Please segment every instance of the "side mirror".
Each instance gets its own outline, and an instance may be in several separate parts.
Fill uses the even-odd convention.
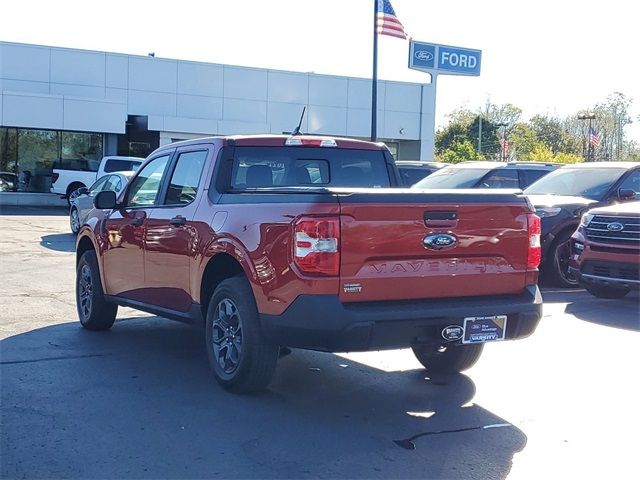
[[[636,192],[632,189],[620,189],[618,192],[618,198],[626,200],[630,200],[635,198],[636,196]]]
[[[100,191],[94,198],[93,204],[96,209],[101,209],[105,210],[110,209],[114,209],[117,205],[115,192],[111,191]]]

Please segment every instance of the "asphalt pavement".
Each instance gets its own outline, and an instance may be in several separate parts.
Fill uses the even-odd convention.
[[[0,214],[0,362],[1,411],[0,454],[2,478],[467,478],[475,479],[606,478],[638,478],[637,448],[640,443],[640,298],[636,292],[621,300],[599,300],[580,290],[544,290],[544,317],[535,335],[523,340],[488,345],[478,365],[463,374],[448,378],[428,378],[409,350],[352,354],[325,354],[296,350],[280,360],[275,379],[265,393],[243,396],[227,393],[216,384],[208,371],[202,330],[121,307],[118,321],[110,332],[88,332],[77,323],[74,296],[74,242],[64,210],[2,210]]]

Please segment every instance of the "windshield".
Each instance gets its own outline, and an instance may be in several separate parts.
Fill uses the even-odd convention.
[[[492,169],[490,168],[465,168],[445,167],[435,172],[414,185],[412,188],[470,188],[475,187],[476,183],[487,173]]]
[[[601,200],[614,182],[627,170],[623,168],[600,168],[596,169],[588,168],[561,168],[543,177],[525,190],[524,193],[531,195],[554,195],[577,196],[595,200]]]

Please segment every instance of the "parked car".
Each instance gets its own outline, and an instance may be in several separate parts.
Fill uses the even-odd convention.
[[[570,238],[577,228],[581,217],[588,209],[613,203],[632,200],[640,194],[640,163],[632,162],[593,162],[589,163],[567,165],[544,177],[524,191],[529,198],[542,220],[542,259],[541,271],[558,287],[577,287],[577,280],[571,276],[568,270],[570,251]]]
[[[356,140],[299,136],[220,136],[166,145],[152,153],[118,198],[113,191],[98,192],[89,218],[81,227],[77,242],[76,300],[80,322],[86,329],[107,330],[113,326],[119,304],[204,326],[209,364],[217,381],[229,390],[244,392],[266,387],[273,375],[281,346],[333,352],[360,351],[412,347],[417,358],[432,374],[462,371],[477,362],[485,342],[521,338],[533,333],[540,319],[542,302],[537,282],[539,219],[524,196],[506,191],[424,192],[391,189],[399,184],[392,156],[384,145]]]
[[[66,198],[70,207],[72,201],[77,194],[79,189],[91,185],[105,174],[121,171],[136,171],[144,160],[143,158],[122,156],[104,156],[101,161],[86,159],[61,159],[55,162],[52,175],[52,180],[51,193],[59,194],[62,198]]]
[[[94,208],[93,201],[96,194],[102,191],[112,191],[119,195],[135,172],[117,172],[105,175],[99,178],[94,184],[87,188],[82,187],[78,190],[78,194],[71,200],[70,213],[70,225],[72,233],[77,234],[81,226],[86,219],[90,211]]]
[[[578,230],[572,235],[569,270],[579,284],[594,296],[604,298],[622,298],[631,290],[640,288],[640,201],[626,203],[592,209],[583,215]]]
[[[15,173],[3,171],[0,171],[0,192],[9,192],[17,190],[18,182],[18,177]]]
[[[448,164],[441,162],[433,162],[411,161],[403,160],[395,162],[401,177],[401,182],[403,186],[409,187],[438,170],[450,164]]]
[[[537,180],[557,168],[558,164],[531,162],[513,162],[503,163],[499,162],[469,161],[453,164],[437,171],[415,184],[414,188],[426,189],[477,188],[495,188],[524,189]]]

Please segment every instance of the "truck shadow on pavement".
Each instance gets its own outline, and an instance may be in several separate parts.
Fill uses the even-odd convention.
[[[50,250],[61,252],[75,252],[76,248],[76,236],[71,233],[65,233],[63,234],[53,234],[41,236],[40,246],[41,246]]]
[[[639,292],[631,292],[621,299],[604,299],[593,297],[585,292],[570,299],[565,310],[566,313],[574,316],[578,319],[605,326],[635,331],[640,331],[640,301]]]
[[[254,395],[233,395],[220,388],[209,373],[201,330],[151,316],[118,321],[110,332],[91,332],[81,329],[77,322],[61,324],[10,337],[1,342],[2,440],[2,477],[220,478],[505,478],[511,469],[513,455],[526,446],[526,435],[502,418],[473,403],[475,384],[465,374],[439,379],[427,379],[423,370],[385,371],[335,355],[298,351],[280,359],[277,373],[268,391]],[[407,442],[412,436],[415,450],[407,450]]]

